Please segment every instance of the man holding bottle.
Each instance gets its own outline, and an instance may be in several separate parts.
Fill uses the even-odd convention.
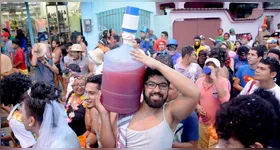
[[[201,78],[196,81],[196,85],[200,88],[201,92],[200,98],[197,105],[197,109],[199,117],[199,136],[198,147],[201,148],[213,148],[217,145],[218,141],[215,130],[213,127],[215,120],[216,111],[220,108],[220,104],[225,102],[229,100],[230,96],[230,83],[227,79],[220,76],[218,74],[220,67],[220,61],[215,58],[208,58],[205,63],[204,73],[207,75]]]
[[[138,148],[172,148],[174,133],[178,124],[192,113],[196,105],[199,98],[200,92],[199,88],[189,79],[170,67],[152,58],[147,56],[142,52],[138,50],[133,50],[131,53],[134,59],[143,63],[148,66],[145,73],[144,79],[143,90],[144,100],[141,104],[140,108],[128,118],[129,122],[124,124],[127,124],[125,132],[121,131],[122,124],[117,124],[119,115],[114,114],[105,109],[103,105],[99,102],[101,94],[95,99],[96,107],[101,116],[101,123],[102,121],[100,136],[101,134],[101,143],[104,148],[131,148],[129,147]],[[168,96],[169,86],[171,83],[181,94],[171,103],[166,103]]]

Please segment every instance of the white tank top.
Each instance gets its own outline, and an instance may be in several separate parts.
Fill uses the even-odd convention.
[[[173,139],[174,137],[174,133],[167,122],[165,117],[165,113],[164,108],[165,110],[165,104],[163,107],[163,121],[158,125],[150,129],[142,131],[138,131],[132,130],[128,128],[127,131],[127,148],[172,148]]]

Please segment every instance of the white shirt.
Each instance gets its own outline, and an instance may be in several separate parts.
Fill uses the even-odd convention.
[[[16,120],[17,119],[12,119],[10,120],[9,121],[9,125],[13,132],[15,136],[19,141],[22,148],[27,148],[33,146],[36,142],[35,138],[34,137],[31,132],[26,130],[23,123]]]
[[[102,74],[103,68],[103,63],[100,65],[96,65],[95,68],[95,75]]]
[[[229,40],[230,41],[234,43],[236,42],[236,35],[230,35]]]
[[[250,81],[246,84],[244,88],[241,92],[240,95],[246,95],[248,93],[248,94],[251,94],[255,92],[253,91],[255,91],[259,88],[255,85],[257,84],[254,84],[249,92],[249,93],[248,92],[248,91],[251,85],[253,80]],[[275,94],[276,99],[280,102],[280,88],[276,83],[275,86],[273,88],[266,90],[272,92],[274,94]]]

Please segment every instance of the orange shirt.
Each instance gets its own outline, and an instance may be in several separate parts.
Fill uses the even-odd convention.
[[[209,125],[213,124],[215,122],[215,118],[217,110],[220,109],[220,104],[229,100],[230,98],[230,84],[229,80],[220,76],[219,75],[218,80],[219,82],[223,88],[226,92],[227,93],[225,98],[222,99],[218,97],[218,94],[216,88],[214,84],[211,87],[207,88],[205,87],[203,83],[204,83],[206,77],[203,77],[199,79],[196,81],[196,85],[198,85],[201,91],[201,95],[198,103],[200,104],[206,113],[206,116],[199,116],[199,121],[204,124]]]

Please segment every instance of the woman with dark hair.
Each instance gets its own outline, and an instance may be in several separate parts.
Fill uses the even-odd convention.
[[[22,50],[24,51],[26,64],[29,72],[30,72],[30,65],[31,67],[30,58],[30,53],[27,46],[28,42],[28,40],[25,36],[22,30],[20,29],[19,28],[16,32],[16,37],[14,37],[20,41],[20,45],[19,45]]]
[[[88,44],[87,41],[86,41],[84,36],[83,35],[79,35],[78,37],[77,35],[77,43],[81,45],[83,53],[81,53],[85,56],[87,56],[87,48]]]
[[[58,101],[59,96],[60,94],[56,87],[46,83],[42,82],[38,82],[33,86],[31,88],[28,92],[25,93],[22,99],[23,100],[22,105],[22,110],[21,110],[23,122],[25,129],[32,132],[37,138],[37,141],[33,148],[80,148],[80,145],[77,136],[73,130],[69,126],[67,120],[67,116],[66,111],[62,105]]]
[[[22,118],[22,114],[20,113],[21,107],[21,96],[31,87],[32,83],[31,84],[31,79],[25,75],[21,73],[13,73],[8,75],[1,79],[1,109],[2,109],[9,114],[7,118],[9,127],[10,127],[13,133],[13,134],[2,137],[1,138],[2,141],[14,140],[12,141],[15,142],[17,141],[12,138],[14,138],[13,135],[14,135],[19,142],[21,148],[28,148],[34,145],[36,142],[35,138],[30,131],[25,130],[24,125],[21,118]]]
[[[242,45],[241,41],[236,41],[234,45],[234,52],[236,52],[241,45],[242,47]]]

